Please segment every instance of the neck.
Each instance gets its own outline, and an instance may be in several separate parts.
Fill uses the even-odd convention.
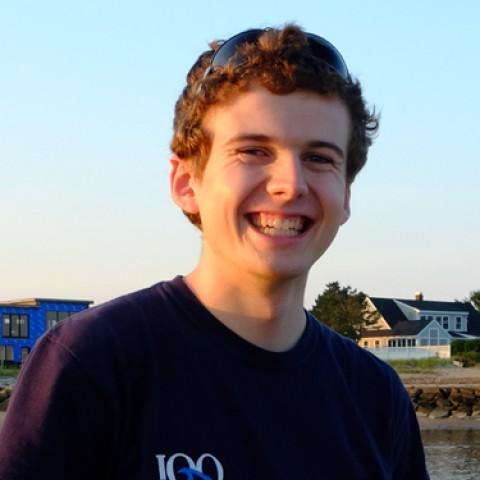
[[[185,281],[197,297],[214,316],[227,327],[246,340],[264,349],[278,352],[287,350],[294,346],[302,334],[306,324],[305,314],[303,308],[303,298],[306,281],[306,274],[299,278],[293,278],[282,281],[255,277],[246,279],[240,272],[233,276],[225,275],[218,271],[211,272],[200,264],[195,270],[185,277]]]

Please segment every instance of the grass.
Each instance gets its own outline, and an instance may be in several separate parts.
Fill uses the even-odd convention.
[[[0,377],[15,377],[18,375],[20,368],[19,366],[0,366]]]
[[[391,365],[398,373],[433,373],[437,367],[447,366],[451,364],[451,360],[447,359],[441,359],[437,357],[431,357],[429,358],[417,359],[395,360],[389,360],[387,363]]]

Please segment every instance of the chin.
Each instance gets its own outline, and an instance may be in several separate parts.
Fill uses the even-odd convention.
[[[306,276],[312,265],[292,265],[291,263],[288,265],[271,265],[253,269],[252,270],[257,277],[262,279],[271,283],[277,283],[302,278]]]

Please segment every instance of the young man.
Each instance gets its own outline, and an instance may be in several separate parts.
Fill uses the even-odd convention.
[[[176,105],[171,178],[172,198],[203,234],[203,247],[199,262],[190,274],[114,300],[73,317],[47,333],[29,358],[16,388],[0,440],[0,479],[244,480],[251,479],[428,479],[415,414],[400,381],[389,367],[324,326],[304,311],[303,299],[308,270],[330,245],[340,227],[350,216],[350,186],[365,162],[367,150],[377,126],[376,118],[366,110],[359,84],[352,79],[339,52],[325,40],[290,25],[284,29],[250,30],[215,45],[201,56],[187,76],[187,85]]]

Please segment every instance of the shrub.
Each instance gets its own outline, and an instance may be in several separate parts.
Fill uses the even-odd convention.
[[[472,366],[478,363],[480,363],[480,352],[470,351],[466,352],[462,352],[454,356],[453,359],[456,360],[463,362],[464,366]]]
[[[452,355],[461,354],[467,352],[475,352],[480,353],[480,339],[456,339],[451,342],[451,351]]]
[[[464,352],[465,345],[465,341],[464,340],[460,340],[456,339],[451,341],[451,353],[452,355],[456,355]]]
[[[17,365],[11,365],[9,366],[0,366],[0,377],[16,377],[20,371],[20,367]]]
[[[474,339],[470,340],[466,340],[465,347],[465,352],[480,352],[480,339]]]

